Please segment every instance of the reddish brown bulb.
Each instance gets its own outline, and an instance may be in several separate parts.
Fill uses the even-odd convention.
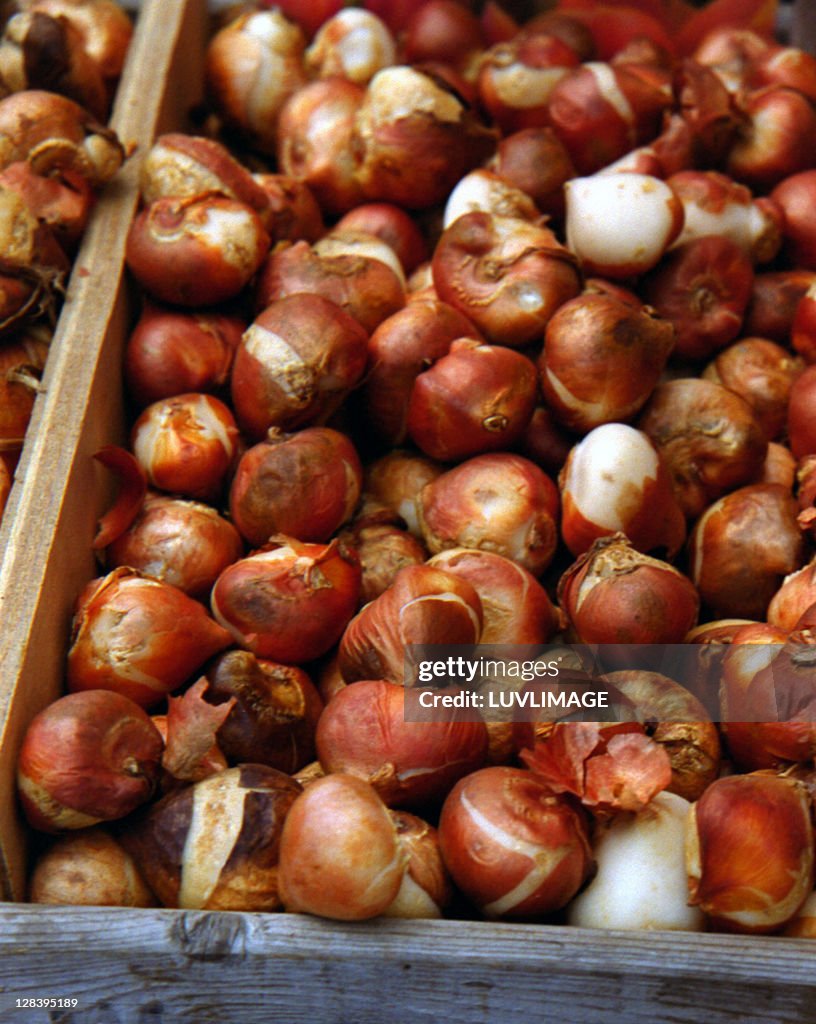
[[[237,419],[246,435],[259,440],[271,426],[290,430],[313,423],[326,421],[361,378],[366,364],[367,334],[356,319],[321,295],[304,293],[279,299],[264,309],[245,332],[237,349],[231,379],[231,396]]]
[[[467,547],[494,551],[519,563],[535,575],[540,575],[552,561],[557,544],[558,492],[554,483],[538,466],[520,456],[507,453],[477,455],[438,477],[423,489],[420,500],[420,521],[425,543],[433,554],[452,547]]]
[[[342,637],[338,654],[338,666],[346,682],[364,679],[383,679],[398,683],[405,683],[405,647],[409,644],[477,644],[482,631],[483,617],[480,598],[470,583],[438,568],[424,565],[406,567],[397,574],[393,583],[382,595],[364,607],[349,624]]]
[[[157,781],[163,744],[161,736],[146,713],[132,701],[121,695],[107,690],[91,690],[84,693],[69,694],[49,705],[33,719],[24,736],[18,762],[18,789],[27,819],[34,828],[51,832],[89,827],[99,822],[123,817],[150,798]]]
[[[218,498],[236,461],[239,449],[239,433],[232,413],[224,403],[213,396],[200,393],[188,393],[161,400],[148,406],[136,420],[131,433],[132,448],[150,483],[159,489],[206,501]]]
[[[243,541],[234,526],[210,506],[151,492],[146,498],[140,511],[129,528],[106,547],[105,558],[109,567],[127,566],[168,583],[194,597],[203,598],[207,596],[220,572],[243,554]]]
[[[456,785],[444,803],[438,829],[443,859],[456,884],[487,918],[524,920],[534,919],[563,907],[577,892],[594,869],[585,817],[566,796],[553,794],[547,784],[528,771],[507,767],[490,767],[470,774]]]
[[[318,756],[323,767],[328,773],[343,772],[367,779],[387,805],[413,807],[441,801],[456,781],[485,764],[488,744],[487,730],[483,722],[440,711],[437,721],[411,721],[407,713],[405,688],[397,683],[381,680],[366,680],[349,685],[329,702],[318,723],[316,738]]]
[[[652,439],[665,461],[672,476],[677,497],[688,518],[697,518],[710,503],[729,491],[753,481],[761,471],[767,451],[767,441],[762,425],[751,407],[743,398],[719,384],[696,378],[679,378],[658,385],[636,424]]]
[[[635,551],[622,534],[597,540],[561,577],[558,588],[559,602],[580,642],[605,644],[660,643],[681,643],[696,621],[699,608],[699,597],[692,582],[670,564]]]
[[[671,324],[643,308],[636,309],[610,295],[585,293],[563,304],[555,313],[546,328],[544,349],[539,359],[543,394],[547,405],[560,422],[569,429],[584,433],[604,423],[627,421],[639,411],[656,385],[674,344],[674,331]]]
[[[236,296],[250,281],[268,252],[269,238],[257,213],[240,201],[218,196],[195,196],[187,199],[165,198],[156,200],[138,214],[129,228],[126,250],[127,265],[136,279],[152,297],[164,302],[189,307],[210,306]]]
[[[409,436],[425,454],[441,461],[458,461],[483,452],[505,450],[513,446],[520,437],[532,414],[537,395],[537,376],[534,364],[526,356],[505,347],[488,345],[466,339],[453,341],[448,353],[416,378],[409,402],[407,423]]]
[[[210,618],[201,604],[171,585],[122,567],[93,582],[83,591],[73,625],[72,642],[67,661],[67,684],[70,691],[102,689],[112,690],[129,698],[144,707],[151,707],[187,680],[211,656],[230,645],[231,634]]]
[[[235,351],[246,325],[241,318],[214,313],[173,311],[148,303],[127,342],[124,363],[125,381],[129,397],[141,407],[160,400],[191,392],[219,392],[227,385]]]
[[[273,429],[266,440],[248,450],[239,461],[230,490],[230,507],[232,519],[241,534],[251,545],[261,545],[275,533],[285,533],[304,541],[317,542],[328,540],[344,522],[351,518],[360,496],[362,480],[362,468],[355,448],[345,435],[327,427],[310,427],[289,436]]]
[[[214,616],[239,644],[259,656],[288,664],[299,664],[310,661],[327,652],[339,638],[358,606],[360,579],[360,568],[355,554],[335,541],[328,545],[302,543],[292,538],[280,537],[261,550],[224,570],[213,587],[211,601]]]

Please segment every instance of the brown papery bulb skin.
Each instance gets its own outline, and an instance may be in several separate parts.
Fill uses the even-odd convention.
[[[429,565],[461,577],[473,585],[481,601],[484,619],[480,643],[485,644],[539,644],[549,642],[560,626],[560,615],[546,591],[536,578],[519,564],[494,552],[459,548],[451,548],[436,554],[428,561]]]
[[[742,98],[740,104],[740,124],[736,139],[729,152],[725,167],[731,176],[747,185],[758,194],[768,193],[776,186],[800,172],[807,172],[813,168],[813,158],[810,140],[816,130],[816,114],[812,100],[797,89],[770,84],[753,90]]]
[[[371,11],[354,8],[341,10],[323,21],[305,55],[306,66],[313,75],[319,78],[341,76],[364,86],[381,68],[394,64],[396,59],[396,44],[393,36],[387,25]]]
[[[316,743],[319,760],[327,773],[343,772],[363,778],[373,786],[387,805],[414,807],[440,802],[459,779],[485,765],[488,746],[487,729],[482,721],[443,712],[435,720],[419,722],[407,721],[404,686],[384,680],[364,680],[349,685],[326,705],[317,726]]]
[[[408,433],[416,445],[426,454],[441,461],[458,461],[488,451],[507,450],[518,441],[532,414],[538,392],[536,367],[528,357],[503,346],[484,345],[466,338],[453,341],[448,353],[417,377],[412,390],[408,410]]]
[[[327,427],[309,427],[288,436],[273,429],[266,440],[250,448],[240,459],[230,488],[230,510],[232,519],[242,536],[251,544],[261,546],[275,533],[283,533],[307,542],[321,542],[331,537],[339,527],[351,517],[359,499],[362,485],[362,469],[356,449],[344,434]]]
[[[767,609],[767,621],[771,625],[788,632],[796,628],[802,615],[816,600],[816,561],[811,560],[808,564],[792,572],[783,580],[771,599]]]
[[[188,595],[201,599],[206,597],[220,572],[243,555],[243,542],[235,527],[212,507],[198,502],[187,501],[156,493],[147,496],[141,509],[131,526],[108,546],[105,553],[106,564],[112,568],[127,566],[177,587]]]
[[[36,396],[36,384],[45,365],[49,349],[49,345],[45,338],[24,335],[20,340],[6,339],[0,349],[0,440],[3,453],[16,453],[21,450]]]
[[[662,673],[640,670],[621,670],[605,673],[605,679],[631,701],[635,707],[638,720],[647,723],[647,734],[665,749],[671,762],[672,777],[667,789],[689,801],[697,800],[713,780],[719,776],[722,753],[718,730],[705,707],[687,688]]]
[[[812,285],[806,291],[797,304],[791,329],[790,342],[794,350],[799,353],[807,364],[813,364],[816,360],[816,285]]]
[[[753,484],[733,491],[708,507],[696,523],[689,544],[690,559],[689,574],[698,589],[703,604],[714,618],[739,617],[759,620],[765,617],[769,603],[786,576],[800,567],[805,554],[804,540],[796,519],[797,505],[790,491],[776,484]]]
[[[580,283],[577,260],[548,228],[519,219],[476,211],[462,215],[444,231],[434,251],[432,266],[434,284],[439,297],[469,317],[491,342],[512,347],[521,347],[541,336],[550,318],[561,305],[578,294]]]
[[[558,538],[557,523],[559,508],[558,490],[552,480],[536,465],[523,457],[509,453],[494,453],[476,456],[458,465],[427,485],[422,492],[420,500],[420,521],[425,542],[431,552],[436,553],[451,547],[466,547],[494,551],[517,562],[537,577],[545,570],[554,556]]]
[[[417,507],[421,489],[444,472],[444,466],[421,455],[405,450],[395,449],[366,465],[364,484],[365,492],[394,512],[404,521],[408,530],[416,537],[421,536]]]
[[[84,693],[73,693],[58,699],[35,716],[24,735],[17,764],[17,785],[26,819],[36,829],[49,832],[78,829],[123,817],[150,798],[157,782],[163,745],[162,737],[143,709],[124,696],[105,690],[91,690]]]
[[[276,147],[278,117],[287,98],[307,83],[307,76],[303,61],[306,39],[300,27],[286,18],[280,10],[247,11],[231,21],[214,35],[208,44],[205,57],[205,79],[208,93],[214,105],[229,125],[262,152],[273,155]]]
[[[205,668],[209,683],[204,699],[217,706],[235,697],[236,702],[217,732],[217,744],[231,763],[261,763],[289,774],[295,773],[315,757],[314,735],[317,722],[323,709],[323,701],[311,679],[302,669],[258,658],[249,651],[231,649],[218,657]]]
[[[205,193],[218,193],[245,203],[257,212],[267,227],[268,223],[267,213],[269,204],[265,192],[254,179],[250,171],[238,162],[224,145],[213,139],[179,133],[167,133],[158,137],[148,151],[140,168],[139,183],[142,201],[147,204],[164,197],[191,197]]]
[[[231,634],[237,643],[259,656],[288,664],[302,664],[325,654],[339,638],[358,606],[360,582],[360,567],[355,553],[335,540],[328,545],[305,543],[280,535],[263,548],[224,570],[213,587],[211,601],[214,616]]]
[[[289,430],[319,422],[325,422],[359,381],[366,366],[368,335],[357,320],[334,303],[318,294],[298,294],[279,299],[266,307],[246,330],[237,349],[231,379],[232,404],[244,435],[260,440],[271,426]]]
[[[385,912],[384,916],[406,918],[439,918],[451,902],[453,897],[452,884],[441,855],[437,830],[426,821],[404,810],[391,810],[390,815],[396,826],[399,843],[407,853],[408,864],[398,896]]]
[[[34,8],[57,18],[62,17],[71,22],[81,35],[84,50],[97,65],[109,87],[113,89],[114,81],[122,72],[129,45],[133,35],[134,26],[129,13],[112,0],[92,0],[88,2],[68,0],[25,0],[18,7],[22,9]]]
[[[792,174],[777,184],[771,193],[771,198],[781,206],[784,213],[783,252],[792,267],[808,270],[816,270],[816,235],[810,214],[816,192],[816,168]]]
[[[366,93],[363,87],[346,79],[335,77],[312,82],[296,91],[285,103],[280,114],[277,147],[278,164],[284,173],[303,182],[314,195],[326,215],[340,215],[348,212],[364,201],[363,191],[356,174],[357,167],[352,143],[355,117]]]
[[[100,188],[116,174],[125,159],[125,149],[113,130],[104,127],[76,102],[49,90],[27,89],[5,96],[0,103],[0,166],[5,167],[12,163],[30,159],[36,172],[47,176],[52,173],[74,172],[82,176],[93,189]]]
[[[379,71],[368,85],[354,124],[354,149],[358,155],[357,177],[367,200],[391,202],[409,209],[424,209],[444,202],[453,187],[467,171],[481,164],[492,152],[496,139],[494,131],[486,127],[450,87],[420,69],[399,65]]]
[[[68,173],[64,178],[46,177],[36,173],[29,162],[19,161],[6,166],[0,173],[0,187],[15,193],[23,200],[36,219],[52,232],[55,239],[67,253],[74,253],[87,225],[94,202],[94,192],[81,175]]]
[[[585,293],[563,304],[551,318],[546,328],[544,348],[539,359],[543,397],[561,424],[583,434],[605,422],[625,422],[639,411],[656,385],[674,344],[673,326],[645,308],[635,309],[609,295]]]
[[[119,838],[164,906],[196,910],[251,911],[277,911],[281,909],[278,864],[281,834],[285,819],[302,789],[296,781],[281,772],[261,764],[244,764],[215,773],[194,784],[172,791],[123,828]]]
[[[388,244],[397,254],[405,274],[409,275],[424,261],[428,258],[428,246],[418,222],[399,206],[389,203],[362,203],[344,215],[335,226],[336,231],[354,230],[372,234]]]
[[[218,313],[192,312],[165,309],[148,302],[127,342],[124,360],[125,383],[129,397],[141,407],[184,393],[197,392],[219,392],[227,385],[235,351],[246,325],[243,319]]]
[[[383,260],[352,252],[328,252],[321,250],[321,240],[312,247],[303,240],[280,246],[271,251],[261,267],[256,281],[255,292],[256,307],[261,309],[285,297],[305,293],[316,293],[333,302],[358,321],[368,334],[405,305],[405,288],[396,254],[387,250],[400,273]]]
[[[580,63],[580,58],[574,49],[552,34],[531,32],[518,33],[513,39],[495,45],[483,53],[478,63],[477,86],[480,103],[500,129],[505,137],[521,130],[539,128],[547,124],[548,118],[546,104],[556,83],[567,71]]]
[[[447,63],[458,69],[464,70],[474,53],[484,48],[484,38],[478,16],[465,5],[451,0],[430,0],[418,6],[411,16],[402,39],[402,47],[406,60],[412,64],[427,61],[438,61]]]
[[[311,783],[292,808],[287,818],[281,839],[279,864],[281,896],[286,910],[342,920],[360,920],[375,917],[384,912],[397,896],[407,867],[407,853],[399,842],[396,827],[385,805],[372,787],[362,779],[345,774],[332,774]]]
[[[305,182],[286,174],[265,172],[256,172],[253,176],[255,181],[264,191],[268,205],[264,220],[273,245],[280,241],[292,241],[303,239],[311,243],[317,241],[326,230],[321,209],[313,193]]]
[[[816,453],[816,418],[813,411],[816,398],[816,367],[810,366],[804,370],[791,387],[787,412],[787,430],[791,451],[798,459]]]
[[[577,892],[592,872],[593,864],[585,817],[567,797],[553,793],[545,782],[530,771],[496,765],[470,774],[455,786],[444,803],[439,823],[439,837],[443,858],[454,882],[488,919],[534,920],[563,907]]]
[[[127,266],[140,285],[154,298],[166,303],[188,307],[211,306],[237,296],[250,281],[266,256],[271,241],[256,211],[239,201],[213,195],[179,199],[172,197],[156,200],[137,214],[129,229],[126,245]]]
[[[675,329],[675,354],[695,360],[709,358],[739,335],[751,293],[754,272],[751,257],[736,243],[721,235],[708,235],[687,242],[670,252],[643,281],[641,293],[645,301],[662,317],[671,322]]]
[[[757,479],[757,483],[774,483],[784,487],[786,491],[792,492],[796,484],[797,461],[785,443],[769,442],[766,456],[761,473]]]
[[[813,888],[814,840],[809,799],[805,788],[798,780],[766,775],[745,775],[723,778],[713,783],[691,809],[686,852],[691,903],[700,906],[717,929],[752,934],[774,933],[793,918]]]
[[[748,337],[736,342],[718,354],[704,370],[702,376],[706,379],[719,383],[743,397],[753,408],[762,425],[769,440],[779,438],[784,430],[790,394],[794,383],[804,368],[803,360],[791,355],[789,350],[767,339]]]
[[[755,274],[751,296],[743,324],[743,333],[747,336],[763,337],[784,345],[789,341],[794,319],[798,304],[810,286],[816,284],[816,270],[793,268],[788,270],[763,272]]]
[[[653,441],[669,468],[680,504],[688,518],[697,518],[710,503],[729,491],[752,482],[761,472],[767,450],[767,441],[762,425],[751,407],[743,398],[719,384],[697,378],[678,378],[658,385],[636,423]]]
[[[577,173],[565,148],[550,127],[527,128],[506,136],[499,142],[496,152],[486,166],[528,195],[542,212],[562,221],[564,211],[563,185]]]
[[[555,476],[560,472],[575,442],[575,437],[560,424],[545,405],[539,404],[535,408],[518,447],[520,453],[538,465],[550,475]]]
[[[405,683],[405,647],[409,644],[473,644],[479,642],[483,624],[482,604],[474,587],[468,582],[440,569],[423,565],[406,567],[398,572],[392,585],[378,598],[366,605],[350,622],[342,637],[338,653],[338,665],[345,682],[368,679],[385,679],[397,683]]]
[[[67,686],[70,691],[106,689],[122,694],[144,707],[151,707],[187,680],[210,657],[231,644],[232,636],[208,615],[202,605],[175,587],[121,566],[90,585],[81,596],[72,629],[72,644],[67,656]]]
[[[670,105],[672,97],[663,76],[657,75],[653,81],[621,65],[616,66],[603,61],[590,61],[568,71],[555,85],[547,101],[548,122],[566,148],[579,174],[590,175],[623,156],[635,147],[653,139],[658,132],[662,113]]]
[[[447,354],[454,340],[465,337],[481,340],[481,335],[465,315],[446,303],[433,299],[412,302],[384,321],[371,335],[368,345],[368,367],[362,387],[362,403],[366,419],[382,443],[393,446],[406,443],[408,408],[415,381],[421,373]]]
[[[101,828],[91,828],[60,838],[36,860],[29,885],[28,899],[31,903],[68,905],[142,907],[156,906],[156,898],[143,880],[132,859],[114,837]]]
[[[691,580],[669,564],[636,551],[622,533],[598,540],[561,576],[558,586],[559,602],[580,642],[608,644],[664,644],[681,643],[696,621],[699,608],[699,596]]]
[[[379,596],[392,584],[397,572],[409,565],[420,565],[426,561],[428,554],[423,544],[409,532],[387,522],[366,522],[364,518],[361,522],[353,524],[349,531],[349,541],[356,551],[361,564],[362,574],[360,600],[362,606]]]
[[[150,483],[157,488],[202,501],[214,501],[221,495],[239,452],[239,431],[232,413],[226,404],[214,396],[200,393],[186,393],[156,402],[144,409],[134,424],[131,433],[131,446]]]

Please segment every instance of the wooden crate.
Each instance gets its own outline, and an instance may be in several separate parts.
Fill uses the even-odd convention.
[[[83,584],[97,572],[90,547],[98,516],[108,500],[105,477],[92,460],[94,450],[123,436],[120,356],[135,307],[123,271],[124,238],[135,207],[139,160],[156,132],[185,126],[187,111],[200,95],[207,18],[205,0],[145,0],[113,119],[122,140],[138,148],[117,181],[106,191],[82,247],[70,291],[0,542],[6,553],[0,565],[0,859],[0,911],[0,1020],[92,1024],[310,1022],[361,1024],[450,1021],[459,1024],[519,1019],[577,1024],[699,1024],[812,1024],[816,1017],[816,944],[801,940],[688,934],[603,932],[554,926],[447,921],[340,924],[300,916],[31,906],[18,902],[25,894],[26,834],[15,807],[14,766],[21,736],[32,716],[61,691],[72,604]],[[77,1006],[20,1007],[18,999],[76,999]]]

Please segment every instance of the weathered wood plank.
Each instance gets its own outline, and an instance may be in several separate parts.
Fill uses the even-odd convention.
[[[147,1022],[266,1024],[271,1020],[300,1024],[325,1021],[369,1024],[448,1021],[459,1024],[510,1019],[603,1024],[812,1024],[816,1010],[816,946],[805,941],[708,935],[599,932],[563,927],[444,921],[341,924],[292,915],[275,915],[7,906],[0,913],[0,1019],[18,1019],[13,1001],[24,996],[74,996],[80,1001],[76,1011],[37,1011],[20,1018],[35,1024],[133,1024]]]
[[[98,572],[90,546],[97,519],[109,493],[92,459],[93,452],[122,433],[121,357],[130,313],[123,273],[125,236],[136,206],[139,161],[157,132],[184,124],[189,107],[200,95],[207,18],[205,0],[149,0],[142,9],[111,122],[125,144],[136,151],[101,197],[80,250],[38,398],[0,536],[0,762],[0,897],[21,899],[24,889],[24,834],[15,817],[14,767],[23,731],[32,717],[60,692],[72,606],[83,585]]]

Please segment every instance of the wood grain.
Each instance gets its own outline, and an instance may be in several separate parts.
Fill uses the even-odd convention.
[[[555,1021],[576,1024],[813,1024],[816,1001],[815,945],[804,940],[741,938],[733,936],[599,932],[563,927],[444,921],[341,924],[299,916],[16,906],[3,908],[0,938],[0,1020],[11,1020],[13,1000],[21,995],[71,995],[81,1000],[78,1009],[22,1019],[65,1024],[142,1024],[146,1021],[233,1024],[318,1024],[324,1020],[352,1024],[429,1024],[444,1020],[457,1024],[510,1020]]]
[[[0,897],[20,899],[24,893],[25,834],[18,821],[14,791],[14,768],[21,738],[30,719],[61,692],[73,602],[85,583],[100,572],[90,549],[98,518],[110,494],[109,485],[91,457],[100,446],[117,440],[123,433],[121,374],[122,351],[132,313],[123,273],[125,237],[136,206],[139,161],[157,132],[186,124],[189,109],[200,97],[207,20],[205,0],[149,0],[142,9],[110,123],[133,154],[99,201],[80,250],[43,379],[44,392],[38,397],[0,535],[0,776]]]

